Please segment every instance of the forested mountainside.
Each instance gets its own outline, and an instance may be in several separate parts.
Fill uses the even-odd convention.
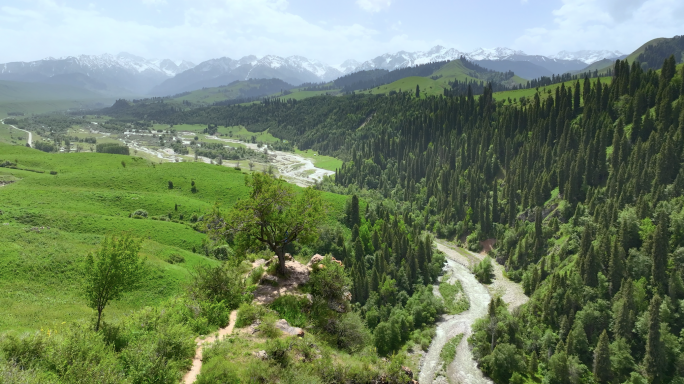
[[[154,119],[170,123],[242,124],[252,131],[267,129],[276,137],[295,142],[301,149],[312,148],[347,160],[334,178],[319,187],[331,190],[368,189],[392,201],[393,213],[413,227],[425,228],[440,237],[456,237],[473,249],[489,237],[497,240],[492,256],[506,267],[508,277],[521,283],[532,298],[529,303],[510,314],[500,300],[493,300],[487,318],[480,320],[470,341],[483,371],[498,383],[523,381],[522,377],[541,375],[547,383],[610,382],[684,383],[684,196],[684,171],[681,165],[684,146],[684,72],[670,56],[659,71],[644,71],[638,63],[616,62],[613,79],[581,80],[552,92],[540,89],[531,100],[509,104],[494,101],[490,88],[481,96],[435,97],[416,99],[409,91],[386,96],[317,97],[297,102],[268,101],[250,106],[215,107],[178,113],[161,104],[132,107],[122,102],[107,112],[120,117]],[[389,268],[379,262],[370,275],[354,274],[356,286],[368,287],[369,279],[400,279],[402,268]],[[363,304],[367,295],[355,294],[355,300]],[[384,248],[371,248],[378,255],[384,255]],[[371,240],[383,232],[372,229]]]

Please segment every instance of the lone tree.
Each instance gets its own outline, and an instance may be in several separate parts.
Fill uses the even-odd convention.
[[[318,238],[318,226],[324,217],[325,209],[320,192],[310,187],[303,190],[300,194],[296,194],[293,190],[284,180],[275,178],[265,174],[256,173],[245,177],[246,183],[251,189],[249,198],[237,202],[228,213],[225,219],[225,228],[217,228],[227,237],[233,236],[233,243],[238,251],[244,251],[259,244],[264,244],[279,257],[279,272],[285,275],[285,247],[296,240],[301,244],[310,244]]]
[[[95,330],[99,330],[103,310],[110,301],[120,298],[122,294],[137,288],[142,279],[144,261],[138,256],[142,241],[125,236],[119,239],[108,237],[104,239],[98,252],[94,255],[92,253],[87,256],[84,270],[85,280],[83,288],[87,303],[90,308],[97,310],[98,314]]]

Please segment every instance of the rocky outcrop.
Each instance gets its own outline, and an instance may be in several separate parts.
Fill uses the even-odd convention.
[[[302,337],[304,336],[304,332],[301,328],[297,327],[290,326],[286,319],[281,319],[275,322],[275,327],[281,330],[284,334],[292,336],[297,336]]]

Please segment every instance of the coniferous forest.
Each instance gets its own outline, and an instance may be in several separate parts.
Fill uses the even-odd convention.
[[[490,256],[505,267],[507,277],[521,285],[531,301],[512,312],[496,297],[489,305],[488,315],[477,322],[469,342],[483,372],[498,383],[521,382],[523,376],[539,375],[545,383],[684,383],[684,157],[684,71],[670,55],[658,70],[644,70],[638,62],[616,61],[610,77],[578,79],[553,91],[540,90],[524,105],[496,101],[488,85],[478,97],[470,90],[457,96],[418,98],[411,92],[376,95],[321,96],[298,101],[273,99],[246,106],[213,107],[182,111],[160,103],[133,106],[119,102],[106,113],[119,118],[149,118],[169,124],[188,123],[243,125],[252,132],[268,129],[275,137],[346,160],[335,176],[317,185],[318,189],[356,194],[369,203],[365,212],[352,200],[348,216],[352,242],[338,241],[337,249],[353,282],[353,301],[376,338],[379,353],[390,353],[401,344],[402,332],[393,336],[392,329],[411,329],[421,322],[405,309],[415,307],[426,284],[433,282],[439,272],[430,237],[453,239],[477,252],[482,240],[497,239]]]

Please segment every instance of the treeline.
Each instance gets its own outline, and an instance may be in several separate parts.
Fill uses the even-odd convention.
[[[403,78],[414,76],[423,77],[427,77],[443,66],[449,61],[442,61],[419,65],[398,69],[392,71],[378,70],[361,71],[341,77],[333,82],[337,88],[342,88],[342,91],[348,93],[359,90],[365,90],[394,82]]]
[[[126,155],[130,155],[129,146],[123,145],[116,143],[101,143],[96,145],[96,152],[101,153],[117,154]]]

